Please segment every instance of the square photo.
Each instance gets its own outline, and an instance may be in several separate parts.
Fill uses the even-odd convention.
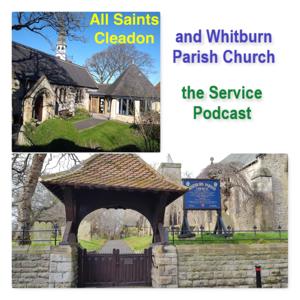
[[[160,14],[156,12],[108,12],[102,13],[84,12],[15,12],[12,15],[12,151],[23,152],[160,152]]]

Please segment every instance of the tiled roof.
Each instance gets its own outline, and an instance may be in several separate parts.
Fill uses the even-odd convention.
[[[23,80],[29,80],[34,81],[38,80],[41,76],[45,75],[51,84],[66,85],[98,89],[96,83],[87,69],[71,62],[62,60],[54,56],[24,45],[12,41],[12,71],[17,77]]]
[[[119,97],[121,96],[125,97],[146,98],[158,99],[160,96],[156,89],[145,75],[141,71],[136,65],[132,64],[116,79],[114,83],[110,85],[107,91],[108,95]]]
[[[184,186],[174,183],[159,173],[151,167],[138,156],[134,154],[96,154],[87,160],[80,166],[67,171],[41,177],[41,182],[47,186],[52,185],[60,186],[81,187],[108,189],[122,189],[146,191],[163,191],[178,192],[183,194],[186,190]]]
[[[110,84],[97,84],[98,88],[98,90],[90,92],[91,95],[96,95],[103,96],[108,95],[108,92],[107,92],[110,86]]]

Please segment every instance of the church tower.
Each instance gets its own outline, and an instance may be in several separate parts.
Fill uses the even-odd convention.
[[[66,34],[65,30],[60,30],[58,37],[56,48],[56,54],[55,56],[63,60],[66,60],[66,50],[67,46],[66,41]]]

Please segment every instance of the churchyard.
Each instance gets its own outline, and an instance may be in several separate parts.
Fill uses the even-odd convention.
[[[135,154],[95,154],[82,161],[73,153],[60,154],[14,154],[13,159],[13,185],[14,209],[12,240],[12,287],[113,287],[117,286],[180,287],[209,287],[286,288],[288,284],[287,178],[287,156],[283,154],[231,154],[220,163],[212,163],[196,178],[181,178],[181,164],[172,162],[168,157],[168,163],[162,163],[156,170]],[[227,161],[242,161],[238,168]]]
[[[159,132],[156,134],[157,138],[153,137],[146,137],[140,134],[139,125],[124,123],[116,120],[98,119],[93,118],[88,112],[81,109],[73,117],[67,118],[56,118],[50,119],[37,126],[28,123],[24,128],[24,135],[27,141],[27,145],[18,146],[14,145],[15,150],[27,152],[35,151],[50,152],[58,152],[63,149],[66,151],[83,151],[87,152],[96,151],[110,151],[115,152],[119,151],[126,152],[132,151],[139,152],[158,151],[160,147]],[[89,120],[91,122],[84,122]],[[152,146],[148,147],[150,143]]]

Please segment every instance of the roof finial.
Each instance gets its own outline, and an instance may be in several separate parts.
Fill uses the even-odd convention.
[[[167,157],[167,162],[169,163],[173,163],[173,160],[170,154],[168,154]]]
[[[213,165],[214,159],[214,157],[210,157],[211,165]]]

